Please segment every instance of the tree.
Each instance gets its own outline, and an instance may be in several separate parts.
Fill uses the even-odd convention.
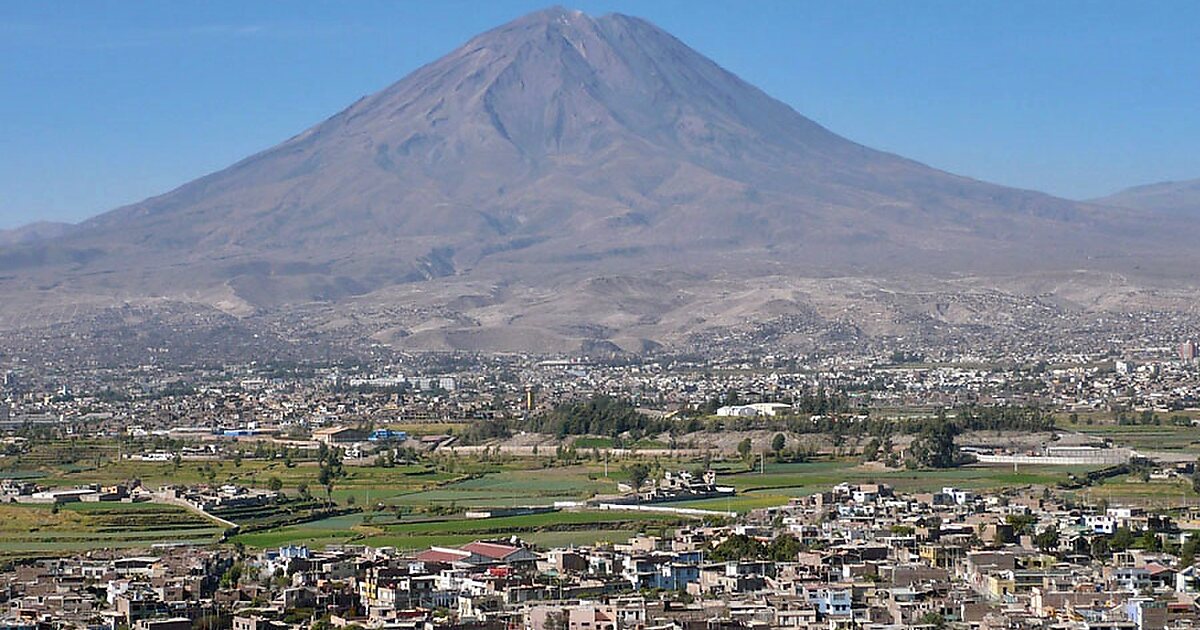
[[[947,468],[955,466],[958,462],[958,453],[954,441],[956,431],[954,424],[944,421],[933,423],[925,427],[910,448],[910,457],[917,466],[929,468]]]
[[[328,449],[324,453],[319,463],[319,468],[317,480],[320,485],[324,487],[327,501],[327,506],[332,506],[332,492],[337,480],[344,475],[344,471],[339,453],[337,449]]]
[[[784,534],[774,538],[767,547],[766,551],[768,558],[777,562],[795,562],[799,553],[806,550],[804,545],[794,536],[790,534]]]
[[[928,612],[921,617],[918,621],[919,625],[931,626],[939,630],[946,627],[946,620],[942,615],[936,612]]]
[[[1036,516],[1025,514],[1011,514],[1006,517],[1006,522],[1013,527],[1014,534],[1018,536],[1032,532],[1037,521]]]
[[[1197,550],[1200,549],[1200,540],[1195,536],[1189,536],[1182,546],[1180,552],[1180,567],[1190,567],[1195,561]]]
[[[710,554],[710,559],[719,562],[734,560],[743,560],[764,558],[766,551],[765,547],[761,542],[743,534],[735,534],[730,536],[713,548]]]
[[[753,448],[751,439],[747,437],[737,444],[737,453],[744,459],[748,458]]]
[[[878,456],[881,445],[879,438],[873,436],[867,443],[863,450],[863,459],[867,461],[875,460]]]
[[[639,462],[629,466],[628,471],[630,478],[630,483],[635,491],[641,488],[649,477],[650,471],[649,467],[643,463]]]
[[[1134,543],[1134,538],[1132,532],[1127,528],[1121,527],[1116,529],[1112,538],[1109,542],[1109,548],[1116,552],[1121,552],[1129,549]]]
[[[781,433],[777,433],[773,438],[771,444],[771,448],[775,453],[779,453],[785,448],[786,444],[786,437]]]
[[[268,479],[268,489],[274,492],[279,492],[283,486],[283,482],[277,477],[273,476]]]
[[[240,582],[242,571],[242,566],[240,562],[234,562],[220,578],[220,586],[226,589],[234,587]]]
[[[1034,536],[1034,543],[1042,552],[1049,552],[1057,549],[1059,542],[1059,533],[1056,527],[1051,526]]]

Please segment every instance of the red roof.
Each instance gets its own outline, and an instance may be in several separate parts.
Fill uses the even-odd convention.
[[[476,541],[462,546],[461,549],[490,559],[503,559],[521,550],[521,548],[508,545]]]
[[[1174,572],[1174,570],[1170,568],[1155,562],[1150,562],[1145,567],[1150,575],[1158,575],[1165,572]]]
[[[450,563],[460,561],[469,556],[469,552],[458,552],[450,550],[429,549],[417,555],[416,559],[423,562],[443,562]]]

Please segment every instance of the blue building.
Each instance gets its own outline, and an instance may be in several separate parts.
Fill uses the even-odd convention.
[[[405,441],[409,438],[407,432],[387,429],[376,429],[369,435],[368,440],[373,442],[388,441]]]

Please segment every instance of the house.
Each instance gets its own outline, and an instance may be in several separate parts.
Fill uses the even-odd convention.
[[[536,606],[527,613],[526,627],[532,630],[547,630],[551,628],[558,628],[564,630],[617,630],[618,626],[617,610],[611,605],[580,604],[572,606]]]
[[[461,550],[469,552],[480,557],[487,558],[493,562],[509,564],[520,563],[530,563],[538,560],[538,555],[523,547],[481,541],[477,541],[462,546]]]
[[[523,547],[493,542],[476,541],[457,548],[433,547],[417,555],[416,560],[423,562],[433,562],[450,564],[475,565],[534,563],[540,556]]]

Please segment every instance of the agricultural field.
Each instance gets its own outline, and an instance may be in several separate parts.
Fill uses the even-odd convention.
[[[1177,426],[1165,423],[1161,425],[1119,425],[1115,424],[1069,425],[1071,429],[1090,436],[1111,440],[1114,444],[1142,451],[1177,451],[1183,453],[1194,453],[1200,457],[1200,427],[1192,426]]]
[[[314,546],[349,542],[411,549],[462,544],[483,538],[505,537],[515,534],[527,541],[542,545],[594,543],[599,540],[623,541],[639,530],[656,531],[677,526],[686,519],[669,515],[623,512],[583,512],[559,512],[480,519],[421,520],[408,522],[383,513],[349,515],[262,532],[239,535],[233,539],[252,547],[271,547],[286,544],[303,544]]]
[[[625,477],[616,464],[611,465],[609,478],[605,479],[603,465],[581,464],[547,469],[506,467],[432,489],[397,495],[384,501],[390,505],[413,506],[471,507],[478,506],[503,507],[552,504],[557,501],[584,500],[598,493],[615,493],[617,480]]]
[[[46,552],[67,552],[98,548],[147,547],[157,544],[191,543],[212,543],[219,539],[225,529],[212,520],[181,507],[151,503],[74,503],[60,506],[57,510],[48,505],[0,504],[0,556],[15,556]]]
[[[295,495],[300,485],[307,485],[314,496],[323,492],[317,483],[318,468],[315,462],[296,462],[291,468],[282,461],[245,460],[241,462],[228,460],[184,461],[177,467],[171,463],[124,460],[104,462],[100,465],[76,470],[50,470],[37,479],[37,483],[55,486],[73,486],[93,483],[108,484],[135,478],[152,487],[168,484],[201,484],[211,480],[216,483],[232,483],[253,487],[265,487],[271,478],[278,478],[282,482],[284,491]],[[338,480],[334,487],[333,499],[344,503],[353,495],[357,501],[381,501],[401,494],[434,488],[443,483],[457,479],[459,475],[442,472],[429,465],[402,465],[388,468],[369,466],[345,466],[346,475]]]
[[[1184,506],[1200,506],[1200,499],[1193,490],[1190,480],[1181,478],[1144,481],[1136,475],[1131,474],[1106,479],[1102,482],[1079,491],[1076,494],[1085,501],[1093,502],[1103,499],[1112,504],[1135,505],[1147,508],[1162,508],[1166,509]]]
[[[111,441],[82,439],[53,439],[35,441],[26,452],[3,458],[0,462],[0,475],[9,478],[24,476],[29,476],[31,472],[48,470],[69,471],[99,466],[116,458],[118,451],[117,445]]]
[[[977,490],[1032,485],[1052,486],[1068,481],[1071,474],[1082,475],[1095,467],[1043,466],[1022,466],[1016,472],[1007,467],[968,466],[942,470],[889,470],[866,467],[851,459],[793,463],[767,463],[762,473],[742,467],[726,471],[718,477],[718,484],[733,486],[739,493],[733,497],[682,502],[672,505],[739,512],[785,504],[792,497],[803,496],[827,489],[839,483],[887,483],[902,492],[928,492],[951,486]]]
[[[460,544],[481,538],[516,535],[536,544],[550,545],[623,540],[639,528],[677,527],[681,518],[642,513],[570,512],[477,520],[460,518],[466,508],[550,505],[557,501],[582,501],[599,494],[616,494],[618,480],[626,480],[628,459],[610,462],[607,477],[603,462],[592,461],[548,468],[546,460],[505,457],[491,460],[443,454],[426,463],[386,467],[346,465],[330,496],[340,510],[363,508],[365,512],[313,519],[326,505],[315,461],[298,461],[289,466],[282,460],[148,462],[117,459],[105,443],[55,444],[7,474],[35,476],[38,483],[53,486],[74,486],[92,483],[107,484],[137,478],[150,487],[166,484],[232,483],[261,488],[277,477],[289,499],[284,505],[241,509],[219,515],[250,529],[234,538],[256,548],[291,543],[319,546],[349,542],[408,548]],[[1023,466],[1019,468],[972,466],[943,470],[889,470],[862,465],[854,458],[832,458],[800,463],[767,463],[761,472],[740,461],[717,461],[718,484],[735,486],[738,496],[673,503],[669,506],[740,512],[785,504],[793,497],[807,495],[841,483],[889,483],[901,492],[933,491],[948,486],[981,489],[1034,485],[1054,486],[1089,471],[1087,467]],[[216,524],[179,508],[159,505],[155,518],[107,529],[103,520],[129,516],[96,512],[88,517],[86,507],[64,508],[52,516],[47,509],[19,506],[21,519],[14,519],[0,551],[14,547],[30,550],[149,544],[162,540],[216,540],[222,532]],[[699,461],[641,458],[656,471],[698,468]],[[1186,427],[1123,427],[1094,425],[1094,430],[1134,429],[1130,434],[1151,436],[1150,429],[1191,430]],[[606,448],[602,438],[576,438],[575,446],[585,458],[591,448]],[[1115,497],[1134,484],[1109,482],[1090,490]],[[55,451],[73,455],[68,466],[52,464]],[[438,432],[452,427],[420,424]],[[299,487],[304,485],[313,498],[301,497]],[[414,426],[395,427],[416,433]],[[1177,490],[1163,487],[1163,495]]]
[[[221,508],[208,511],[212,515],[238,525],[240,531],[254,531],[265,530],[297,523],[328,517],[331,511],[336,512],[339,508],[328,505],[324,499],[296,497],[286,497],[282,500],[268,505]]]

